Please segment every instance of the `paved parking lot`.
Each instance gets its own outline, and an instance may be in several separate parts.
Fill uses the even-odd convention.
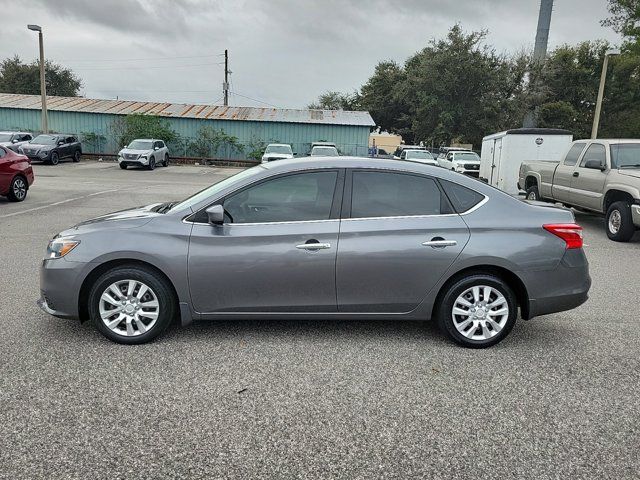
[[[466,350],[449,343],[432,324],[415,322],[248,321],[195,324],[185,329],[174,327],[156,343],[134,347],[113,344],[96,332],[91,324],[55,319],[37,309],[38,267],[48,240],[58,231],[87,218],[128,207],[184,197],[234,172],[230,169],[173,166],[165,169],[121,171],[114,163],[85,162],[36,167],[36,181],[25,202],[14,205],[0,198],[0,478],[131,478],[136,477],[271,478],[637,478],[640,467],[640,329],[638,291],[640,283],[640,235],[627,245],[607,240],[600,217],[576,214],[585,231],[593,282],[590,301],[574,311],[518,322],[506,341],[488,350]]]

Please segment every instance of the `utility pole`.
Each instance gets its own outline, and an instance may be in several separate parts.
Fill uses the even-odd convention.
[[[545,59],[547,51],[548,39],[553,6],[553,0],[541,0],[533,56],[533,64],[539,66]],[[537,123],[537,113],[535,109],[526,113],[523,123],[523,127],[536,127]],[[537,80],[530,71],[530,82],[529,89],[537,96]]]
[[[224,54],[225,62],[225,66],[224,81],[223,85],[224,101],[224,106],[228,106],[228,99],[229,89],[228,76],[229,72],[228,63],[228,51],[226,48]]]
[[[41,101],[42,117],[41,121],[42,125],[42,133],[48,133],[48,121],[47,114],[46,93],[45,70],[43,39],[42,29],[39,25],[29,24],[27,29],[38,32],[39,38],[40,71],[41,97]]]
[[[610,50],[605,53],[599,86],[592,128],[591,139],[596,139],[597,137],[598,131],[604,92],[606,76],[607,72],[608,64],[608,60],[609,56],[617,55],[621,54],[619,50]]]

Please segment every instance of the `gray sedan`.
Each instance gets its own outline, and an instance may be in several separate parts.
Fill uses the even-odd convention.
[[[54,316],[92,321],[109,340],[134,345],[156,339],[174,319],[185,326],[195,320],[311,318],[318,319],[436,319],[449,338],[467,347],[486,347],[500,342],[513,327],[519,312],[523,319],[574,308],[586,301],[590,283],[587,260],[582,248],[582,233],[569,210],[522,202],[476,180],[432,166],[415,163],[342,157],[286,160],[260,165],[228,178],[179,203],[156,204],[99,217],[62,232],[50,242],[41,270],[41,308]]]

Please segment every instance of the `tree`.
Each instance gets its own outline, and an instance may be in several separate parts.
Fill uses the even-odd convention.
[[[5,59],[0,64],[0,92],[8,93],[40,95],[40,80],[39,61],[35,61],[29,64],[24,63],[17,55],[12,58]],[[45,67],[46,90],[48,95],[73,97],[78,95],[83,82],[70,70],[46,60]]]
[[[308,105],[307,109],[338,110],[360,110],[359,99],[359,95],[357,92],[351,93],[343,93],[335,91],[327,91],[319,96],[317,101]]]
[[[640,0],[608,0],[608,9],[612,16],[600,22],[605,26],[609,26],[626,38],[625,49],[629,51],[633,50],[637,53],[640,53]]]
[[[112,122],[110,130],[117,140],[119,148],[128,144],[133,140],[139,138],[156,138],[168,143],[178,139],[178,135],[170,126],[168,121],[160,117],[151,115],[139,114],[130,114],[123,117],[118,117]]]

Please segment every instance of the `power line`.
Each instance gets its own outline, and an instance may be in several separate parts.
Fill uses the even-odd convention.
[[[60,62],[75,63],[95,63],[114,62],[137,61],[157,60],[174,59],[202,58],[218,57],[224,54],[211,54],[209,55],[179,56],[155,57],[134,58],[116,59],[90,59],[72,60],[68,59],[56,60]]]
[[[74,68],[73,71],[100,71],[123,70],[145,70],[152,69],[175,68],[195,67],[208,66],[219,66],[223,63],[207,63],[205,64],[176,65],[156,65],[141,67],[130,67],[122,66],[108,67],[104,68],[102,67]]]
[[[239,93],[235,91],[231,91],[232,94],[235,95],[263,104],[270,106],[274,108],[280,108],[275,105],[244,95]]]

